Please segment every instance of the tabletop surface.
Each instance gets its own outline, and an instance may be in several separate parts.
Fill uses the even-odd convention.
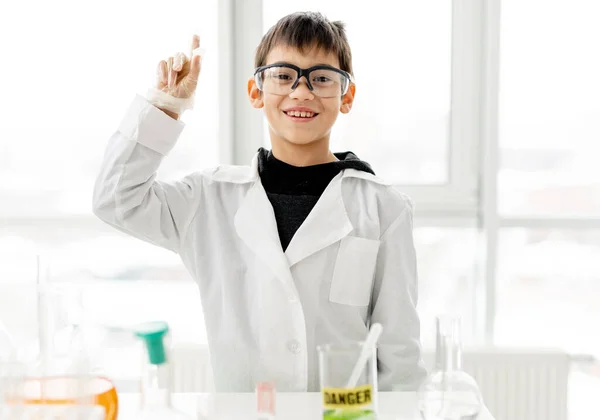
[[[206,419],[214,420],[229,419],[240,419],[257,420],[256,411],[257,403],[255,393],[190,394],[173,394],[173,406],[194,418],[199,420]],[[322,419],[322,414],[321,404],[322,400],[321,393],[277,393],[275,399],[276,419],[293,420]],[[379,404],[379,417],[383,420],[421,420],[417,407],[416,392],[380,392],[378,396]],[[119,420],[133,419],[139,407],[140,394],[124,393],[119,395]],[[476,420],[494,420],[493,416],[485,408]]]

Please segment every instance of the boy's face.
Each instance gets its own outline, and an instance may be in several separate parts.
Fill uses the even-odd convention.
[[[352,83],[344,96],[329,97],[325,98],[314,95],[307,86],[304,76],[294,91],[288,95],[279,95],[260,92],[253,77],[248,82],[248,92],[251,103],[256,108],[264,108],[269,125],[271,142],[287,142],[299,145],[306,145],[317,142],[328,141],[332,127],[337,118],[339,112],[348,113],[351,108],[356,87]],[[335,54],[314,48],[303,53],[295,48],[281,45],[273,48],[269,53],[265,65],[276,63],[287,63],[295,65],[301,68],[307,68],[317,65],[324,64],[339,68],[339,60]],[[311,118],[299,118],[287,114],[294,109],[311,112],[317,115]]]

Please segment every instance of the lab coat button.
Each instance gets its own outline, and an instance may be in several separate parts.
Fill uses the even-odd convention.
[[[294,354],[298,354],[300,351],[300,343],[296,340],[290,340],[287,346],[289,351]]]
[[[290,296],[289,299],[288,299],[290,303],[297,303],[298,301],[298,299],[296,297],[292,296]]]

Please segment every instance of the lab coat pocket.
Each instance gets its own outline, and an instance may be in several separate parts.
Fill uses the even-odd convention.
[[[370,300],[372,285],[374,277],[377,257],[380,241],[356,237],[344,237],[341,241],[335,264],[330,292],[329,301],[337,303],[356,306],[367,306]]]

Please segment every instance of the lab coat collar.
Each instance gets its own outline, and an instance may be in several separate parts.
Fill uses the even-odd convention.
[[[282,283],[289,299],[297,299],[297,290],[290,270],[291,266],[320,250],[340,240],[351,232],[353,228],[344,205],[341,186],[342,174],[340,173],[332,180],[292,239],[285,253],[282,248],[273,209],[262,184],[259,179],[253,183],[242,202],[234,218],[235,231],[243,241],[275,275]]]
[[[347,178],[358,178],[366,180],[372,182],[376,184],[387,186],[391,186],[391,183],[380,178],[372,174],[367,172],[349,168],[343,171],[342,179]]]
[[[256,155],[250,167],[228,167],[223,171],[217,172],[213,178],[225,182],[253,182],[235,215],[234,223],[237,233],[244,242],[273,272],[282,282],[290,298],[297,297],[297,291],[291,274],[290,267],[322,249],[337,242],[352,232],[353,228],[344,204],[342,193],[342,180],[350,177],[364,179],[379,184],[387,185],[384,181],[372,174],[352,169],[346,169],[336,176],[329,184],[303,223],[293,237],[285,253],[282,249],[273,209],[258,175],[258,159]]]
[[[283,252],[279,236],[272,206],[261,183],[259,178],[250,188],[237,211],[234,218],[234,225],[237,233],[250,250],[256,254],[264,265],[270,268],[273,273],[283,284],[288,299],[297,299],[298,295],[289,266],[288,262]]]
[[[258,159],[255,155],[250,166],[241,166],[223,165],[218,167],[210,176],[212,181],[231,183],[241,184],[254,182],[259,179],[258,168]]]
[[[348,215],[343,201],[341,184],[344,174],[338,174],[329,184],[307,217],[292,238],[285,253],[290,267],[316,252],[340,240],[352,231],[353,227]]]
[[[258,154],[255,154],[252,160],[250,166],[220,166],[212,175],[212,179],[216,181],[234,183],[249,183],[259,180],[258,163]],[[353,169],[346,169],[342,171],[342,179],[349,178],[349,177],[362,179],[373,182],[380,185],[391,185],[390,183],[370,173]]]

